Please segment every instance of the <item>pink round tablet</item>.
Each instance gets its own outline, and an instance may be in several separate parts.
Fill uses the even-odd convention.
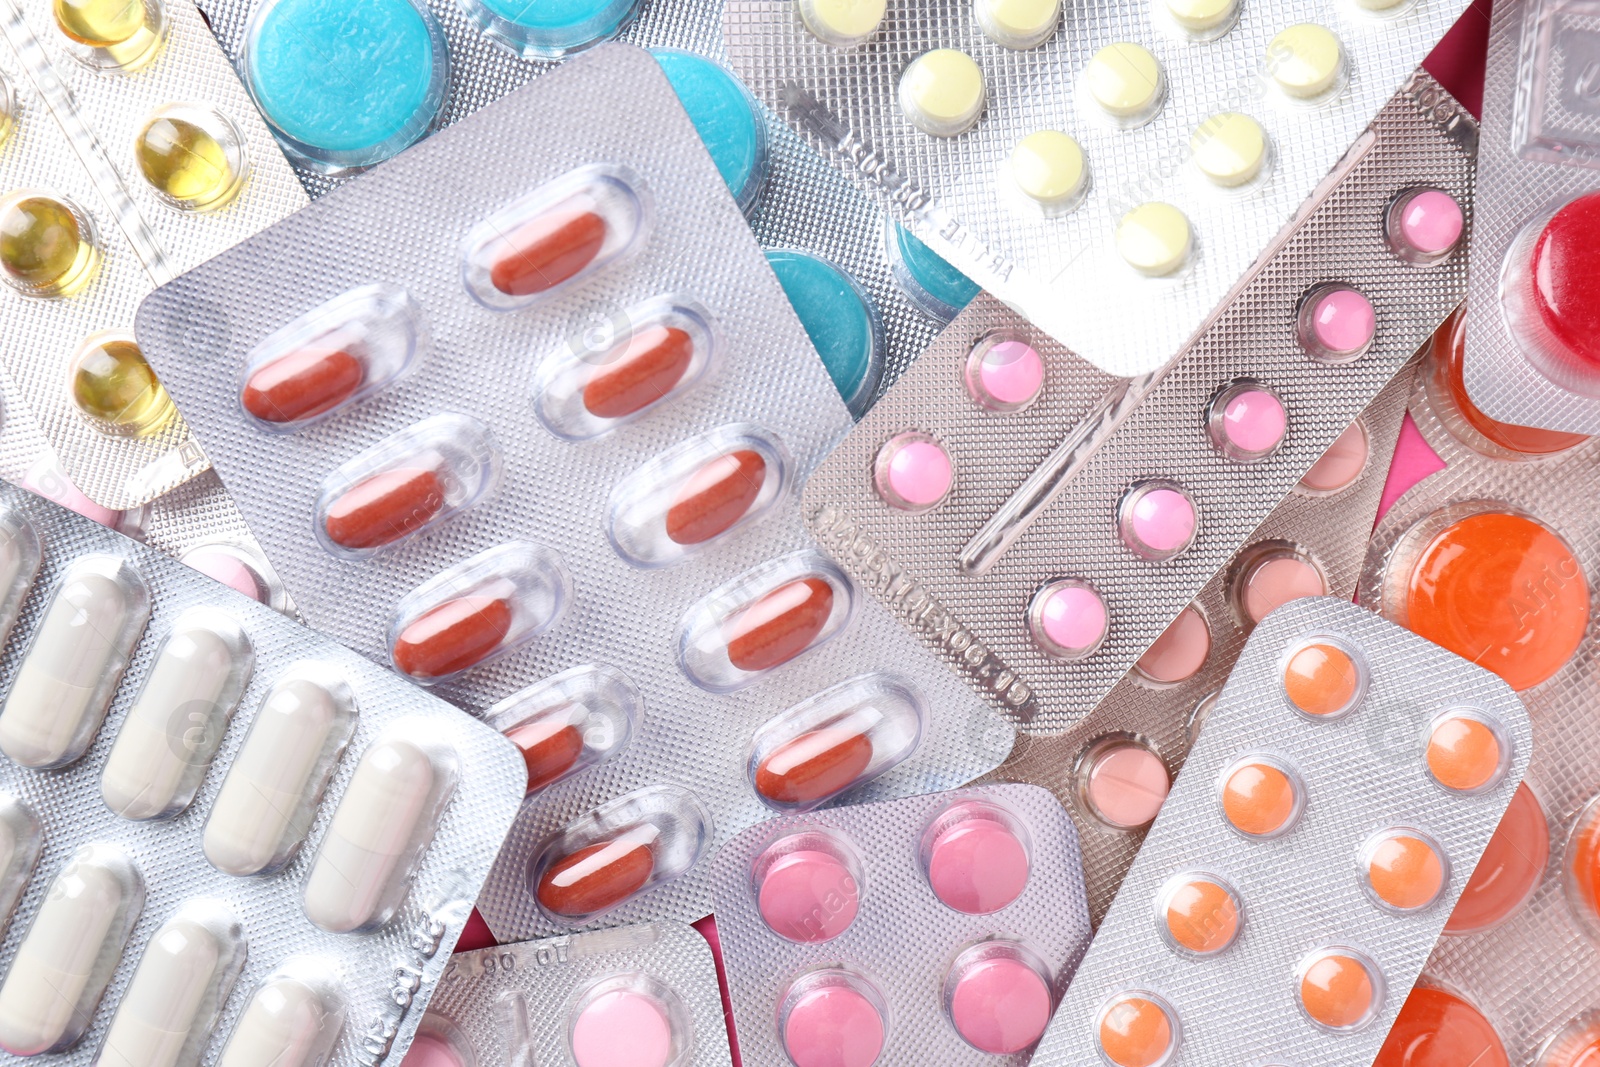
[[[1442,190],[1428,188],[1415,191],[1399,199],[1391,219],[1391,240],[1406,258],[1433,261],[1452,251],[1458,243],[1464,228],[1464,212],[1456,199]]]
[[[1232,394],[1225,404],[1221,414],[1220,431],[1234,458],[1261,458],[1275,451],[1282,442],[1287,428],[1287,413],[1281,401],[1272,391],[1261,388],[1244,388]]]
[[[989,914],[1005,908],[1019,897],[1027,884],[1030,867],[1027,850],[1008,827],[992,818],[978,814],[945,829],[934,841],[928,867],[928,878],[935,895],[947,906],[966,914]]]
[[[1031,1045],[1042,1036],[1051,1016],[1051,996],[1045,981],[1034,969],[1020,960],[1004,957],[994,957],[980,960],[966,967],[956,980],[950,999],[950,1014],[956,1029],[969,1044],[983,1052],[997,1054],[1014,1053]]]
[[[916,511],[925,510],[941,502],[949,491],[953,481],[953,467],[945,449],[927,435],[918,433],[902,433],[889,440],[879,452],[875,466],[876,487],[881,497],[892,506],[903,510]]]
[[[1065,658],[1081,657],[1092,652],[1104,638],[1108,627],[1108,614],[1104,602],[1095,590],[1081,583],[1066,581],[1047,586],[1035,599],[1031,620],[1036,641],[1048,651]]]
[[[1167,685],[1184,681],[1198,673],[1207,659],[1211,646],[1211,635],[1205,618],[1194,606],[1185,609],[1149,648],[1136,664],[1136,669],[1147,679],[1158,684]]]
[[[1146,825],[1156,817],[1170,790],[1170,778],[1165,764],[1154,752],[1140,744],[1129,742],[1107,746],[1092,759],[1085,785],[1085,795],[1094,812],[1109,825],[1121,829],[1134,829]]]
[[[1355,358],[1365,351],[1375,335],[1376,315],[1373,306],[1365,295],[1347,285],[1320,286],[1303,309],[1301,321],[1301,342],[1313,355],[1323,359],[1342,360]]]
[[[1197,514],[1193,503],[1186,492],[1175,486],[1161,485],[1134,488],[1125,499],[1121,512],[1121,531],[1123,539],[1130,549],[1142,557],[1153,561],[1169,559],[1187,549],[1194,536],[1197,524]]]
[[[1316,492],[1330,493],[1343,489],[1355,481],[1365,468],[1369,453],[1368,438],[1363,424],[1357,421],[1344,431],[1301,479],[1301,487]]]
[[[787,1052],[797,1067],[869,1067],[876,1063],[883,1047],[885,1034],[883,1018],[876,1007],[864,994],[846,986],[825,986],[813,990],[800,997],[790,1010],[784,1025],[784,1041]]]
[[[1034,401],[1043,385],[1044,369],[1042,357],[1032,346],[1018,340],[1001,340],[991,343],[985,342],[975,349],[968,363],[966,379],[969,391],[980,406],[997,411],[1014,411]]]
[[[1266,558],[1248,569],[1243,578],[1244,584],[1240,601],[1251,622],[1258,622],[1282,605],[1299,598],[1326,595],[1327,589],[1320,572],[1307,561],[1291,554]]]
[[[54,455],[46,452],[40,455],[24,476],[22,485],[29,490],[108,528],[116,528],[123,513],[97,504],[80,491],[68,477]]]
[[[856,918],[859,905],[859,890],[855,879],[844,863],[830,853],[814,850],[801,850],[782,856],[767,869],[758,892],[758,908],[763,919],[774,932],[789,940],[801,943],[816,943],[829,940],[844,932]]]
[[[401,1067],[463,1067],[462,1057],[448,1040],[436,1034],[427,1032],[419,1032],[414,1039],[401,1062]]]
[[[182,556],[183,563],[253,599],[263,603],[266,599],[262,584],[256,574],[239,558],[226,550],[213,546],[203,546]]]
[[[571,1039],[573,1056],[579,1067],[665,1067],[672,1053],[672,1033],[670,1021],[662,1007],[653,997],[623,989],[605,993],[591,1001],[583,1008],[572,1029]]]

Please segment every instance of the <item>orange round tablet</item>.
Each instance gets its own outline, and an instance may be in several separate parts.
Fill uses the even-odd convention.
[[[1346,950],[1325,950],[1313,955],[1309,963],[1303,966],[1298,987],[1300,1002],[1306,1013],[1314,1022],[1329,1029],[1341,1030],[1356,1027],[1369,1019],[1377,1006],[1377,989],[1373,973],[1365,962]]]
[[[1206,955],[1221,951],[1234,941],[1239,929],[1239,907],[1235,894],[1226,886],[1204,875],[1192,874],[1177,878],[1164,895],[1162,917],[1172,942],[1184,949],[1197,954]]]
[[[1364,849],[1363,864],[1367,885],[1378,899],[1395,909],[1409,911],[1427,907],[1436,901],[1444,888],[1446,872],[1444,859],[1435,844],[1418,833],[1402,830],[1389,830],[1376,835]]]
[[[1167,1061],[1175,1045],[1174,1025],[1167,1009],[1148,997],[1130,993],[1119,996],[1101,1015],[1098,1030],[1099,1045],[1105,1057],[1118,1067],[1155,1067]]]
[[[1472,792],[1483,788],[1497,779],[1501,772],[1503,751],[1499,737],[1487,723],[1473,716],[1454,714],[1438,720],[1430,731],[1426,753],[1430,773],[1443,787],[1462,792]]]
[[[1406,609],[1408,627],[1414,632],[1502,676],[1515,690],[1522,691],[1544,682],[1566,665],[1582,642],[1589,620],[1590,596],[1586,575],[1566,542],[1542,524],[1525,516],[1501,512],[1485,512],[1457,521],[1436,536],[1422,552],[1409,576]]]
[[[1552,1041],[1537,1061],[1536,1067],[1600,1067],[1600,1023],[1573,1023],[1562,1034]]]
[[[1470,1003],[1443,989],[1419,985],[1409,995],[1372,1067],[1509,1067],[1509,1060],[1502,1041],[1491,1023]]]
[[[1280,833],[1289,826],[1297,814],[1300,804],[1299,784],[1282,768],[1261,760],[1245,760],[1228,772],[1223,784],[1222,803],[1225,816],[1231,825],[1242,833],[1255,837],[1264,837]]]
[[[1291,704],[1305,714],[1321,718],[1337,715],[1348,710],[1354,704],[1360,684],[1360,672],[1352,656],[1342,648],[1327,642],[1313,642],[1293,652],[1285,668],[1283,679],[1286,694]]]
[[[1568,864],[1571,883],[1580,904],[1586,911],[1586,918],[1593,922],[1600,922],[1600,800],[1591,803],[1579,820],[1568,848]]]

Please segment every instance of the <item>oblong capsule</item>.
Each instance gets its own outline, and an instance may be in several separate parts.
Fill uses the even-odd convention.
[[[432,840],[437,820],[453,792],[458,772],[455,750],[440,742],[421,743],[396,732],[378,739],[364,751],[318,849],[303,891],[303,909],[314,924],[335,934],[370,929],[384,924],[400,905],[417,862]]]
[[[560,556],[550,548],[525,541],[515,541],[484,551],[451,567],[411,591],[397,604],[388,629],[390,656],[395,669],[422,684],[437,683],[524,646],[555,623],[572,598],[572,578]]]
[[[325,549],[336,556],[360,559],[444,521],[485,499],[497,487],[501,465],[499,448],[486,426],[467,416],[449,414],[432,417],[386,438],[335,469],[323,481],[316,507],[314,534]]]
[[[122,951],[143,907],[145,892],[141,874],[128,857],[116,846],[98,843],[81,847],[55,877],[0,985],[0,1048],[20,1056],[65,1049],[77,1041],[87,1029],[106,986],[121,959]]]
[[[668,565],[766,514],[786,496],[794,463],[785,445],[774,434],[749,424],[734,424],[694,437],[660,454],[618,483],[610,497],[606,532],[619,556],[639,568]]]
[[[372,395],[400,378],[419,362],[429,342],[423,310],[404,289],[382,282],[350,290],[312,309],[263,339],[247,356],[238,395],[241,409],[265,429],[287,431],[302,429]]]
[[[691,607],[680,624],[679,663],[687,678],[710,692],[725,693],[747,686],[765,674],[824,644],[844,630],[855,610],[854,585],[839,568],[814,551],[804,550],[763,563],[718,588]]]
[[[522,753],[528,772],[527,791],[530,795],[585,768],[604,763],[627,746],[644,704],[637,687],[619,670],[606,664],[579,666],[541,681],[497,703],[484,713],[486,723],[509,738]]]
[[[238,1019],[227,1044],[217,1062],[219,1067],[320,1067],[327,1062],[344,1026],[347,1007],[343,992],[325,972],[324,961],[305,959],[291,961],[273,971],[256,987]]]
[[[718,356],[719,342],[711,313],[691,297],[669,294],[626,309],[610,322],[575,337],[547,357],[540,366],[534,392],[534,411],[541,422],[552,435],[565,440],[585,440],[600,436],[686,390],[706,375]]]
[[[100,1064],[166,1067],[197,1062],[246,959],[245,933],[237,918],[220,906],[203,901],[193,902],[165,921],[150,939],[112,1019],[97,1058]]]
[[[4,932],[13,912],[27,885],[43,847],[43,837],[39,822],[29,806],[12,796],[0,792],[0,933]]]
[[[186,808],[196,793],[254,668],[254,651],[248,636],[230,615],[203,606],[182,613],[156,653],[141,688],[118,731],[101,776],[101,796],[110,809],[125,819],[142,820],[170,816]]]
[[[462,253],[462,280],[469,294],[487,309],[506,311],[528,307],[635,253],[646,241],[651,221],[651,201],[643,180],[627,168],[599,165],[578,168],[507,204],[473,228],[466,237]]]
[[[279,680],[264,697],[249,732],[231,763],[209,814],[202,837],[202,850],[212,865],[230,875],[245,876],[276,870],[289,860],[301,844],[334,769],[354,729],[356,710],[350,689],[333,667],[304,663]]]
[[[66,569],[44,610],[0,712],[0,751],[21,765],[37,769],[60,767],[81,757],[100,725],[150,613],[150,593],[141,575],[125,560],[114,555],[81,557]]]
[[[8,640],[39,570],[42,554],[37,534],[27,517],[19,510],[0,507],[0,647]]]
[[[749,779],[759,798],[770,807],[788,811],[809,811],[841,793],[885,773],[913,753],[920,742],[928,714],[922,695],[908,682],[884,673],[868,673],[845,681],[816,694],[773,718],[755,733],[747,763]]]

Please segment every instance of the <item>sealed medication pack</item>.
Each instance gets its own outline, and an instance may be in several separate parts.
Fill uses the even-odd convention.
[[[731,1057],[715,961],[708,943],[692,928],[678,923],[651,923],[561,936],[457,954],[450,962],[405,1063],[410,1067],[570,1064],[587,1067],[730,1067]]]
[[[852,422],[653,58],[633,46],[607,45],[433,137],[159,291],[142,308],[139,331],[306,622],[474,711],[517,740],[528,763],[529,801],[480,906],[501,938],[664,917],[696,919],[710,907],[704,857],[743,827],[775,812],[813,807],[849,790],[854,798],[919,792],[961,784],[1002,761],[1014,735],[807,541],[798,514],[799,485]],[[227,349],[195,351],[184,343],[193,320],[229,322]],[[391,223],[419,202],[430,204],[424,230]],[[626,112],[608,107],[602,88],[634,102]]]
[[[747,829],[723,847],[716,860],[716,917],[742,1056],[754,1062],[812,1067],[872,1063],[1026,1064],[1090,937],[1076,831],[1057,800],[1038,787],[1001,784],[788,816]]]
[[[73,482],[98,505],[116,510],[134,509],[204,471],[208,462],[139,349],[132,327],[138,301],[151,289],[307,203],[303,191],[191,0],[137,0],[115,4],[41,0],[4,0],[0,16],[0,233],[0,313],[8,324],[0,343],[0,359]],[[218,340],[198,330],[193,343],[212,346]]]
[[[1507,685],[1486,671],[1352,604],[1322,596],[1300,599],[1274,612],[1254,630],[1033,1059],[1041,1067],[1105,1063],[1115,1067],[1157,1067],[1222,1063],[1332,1065],[1371,1062],[1528,766],[1533,743],[1527,712]]]
[[[15,1055],[47,1054],[62,1063],[374,1064],[403,1052],[423,1013],[523,793],[522,761],[503,737],[385,670],[177,562],[19,489],[0,488],[5,653],[0,659],[0,841],[0,1048]]]
[[[974,305],[943,334],[819,469],[804,491],[805,520],[822,546],[990,703],[1028,732],[1062,732],[1099,702],[1461,301],[1466,267],[1459,252],[1423,265],[1407,257],[1385,235],[1392,205],[1427,194],[1468,210],[1476,132],[1472,121],[1432,79],[1419,72],[1383,111],[1308,207],[1299,224],[1247,280],[1232,303],[1166,372],[1129,381],[1094,371],[994,300]],[[1251,623],[1260,616],[1246,600],[1238,606]]]

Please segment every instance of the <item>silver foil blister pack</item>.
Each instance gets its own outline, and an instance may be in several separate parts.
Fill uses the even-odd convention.
[[[1091,372],[994,301],[969,308],[824,463],[806,488],[804,515],[819,543],[993,705],[1031,732],[1061,732],[1098,703],[1460,302],[1466,274],[1461,253],[1422,266],[1402,257],[1386,241],[1384,219],[1395,198],[1427,188],[1469,205],[1476,127],[1454,101],[1420,71],[1383,111],[1288,235],[1198,340],[1166,372],[1129,382]],[[1235,404],[1275,407],[1278,421],[1259,441],[1232,428]],[[1032,391],[1010,385],[1024,361],[1033,363]],[[1356,326],[1342,339],[1320,331],[1331,323]]]
[[[1109,373],[1132,376],[1162,368],[1211,321],[1309,197],[1464,8],[1454,1],[1387,4],[1284,2],[1264,6],[1108,3],[1047,13],[1042,44],[996,43],[992,26],[1009,19],[1001,4],[937,3],[875,5],[882,22],[868,27],[873,6],[762,0],[729,0],[723,21],[733,65],[757,94],[939,253],[1061,343]],[[1068,136],[1076,183],[1059,176],[1034,199],[1013,152],[1052,159],[1022,143],[1042,130]],[[1236,148],[1222,187],[1199,167],[1224,143]],[[860,44],[818,39],[844,21],[846,11],[862,22]],[[1204,7],[1205,28],[1177,26],[1173,12]],[[1250,148],[1236,141],[1225,117],[1243,115]],[[971,82],[978,96],[963,112],[955,99]],[[918,70],[929,56],[951,68]]]
[[[185,566],[28,493],[5,488],[5,703],[0,708],[0,788],[5,825],[4,902],[8,922],[0,952],[0,1043],[14,1053],[56,1052],[51,1061],[372,1064],[402,1052],[419,1022],[522,795],[522,764],[513,745],[452,707],[264,606],[233,595]]]
[[[1039,1065],[1346,1064],[1371,1062],[1527,767],[1533,744],[1527,713],[1500,679],[1354,605],[1328,597],[1297,600],[1270,615],[1251,635],[1172,792],[1102,925],[1033,1061]],[[1463,729],[1493,758],[1484,763],[1457,759]]]
[[[0,197],[17,235],[8,254],[28,256],[36,238],[57,234],[59,247],[76,246],[70,264],[39,256],[14,263],[1,294],[8,326],[0,357],[72,480],[99,505],[119,510],[135,508],[206,470],[206,458],[140,361],[131,331],[138,302],[150,289],[304,205],[306,196],[201,17],[188,0],[125,6],[118,14],[143,13],[141,26],[123,45],[95,49],[67,37],[44,0],[8,0],[0,14],[7,49],[0,53],[0,76],[15,123],[0,152]],[[147,174],[167,184],[159,191]]]
[[[852,797],[896,795],[959,785],[1002,761],[1014,735],[807,542],[797,514],[798,482],[852,423],[828,378],[654,61],[642,50],[611,44],[441,134],[157,292],[142,309],[139,332],[306,621],[377,661],[393,664],[525,741],[533,788],[583,767],[527,804],[480,905],[498,936],[517,937],[604,922],[700,917],[710,906],[702,853],[778,808],[817,803],[822,794],[757,796],[754,763],[836,727],[872,749],[851,781],[875,779]],[[432,339],[400,375],[366,397],[295,423],[266,425],[245,411],[259,369],[317,347],[282,349],[308,311],[375,289]],[[580,849],[638,817],[662,824],[654,888],[634,902],[553,920],[532,898],[562,840]],[[485,305],[514,301],[493,280],[523,253],[492,258],[497,242],[589,195],[608,221],[596,257],[620,257],[517,312]],[[458,607],[469,630],[511,613],[491,661],[469,671],[431,657],[428,629]],[[679,369],[678,385],[643,377],[657,404],[628,412],[634,347]],[[396,488],[390,546],[364,540],[363,494],[374,485]],[[226,350],[189,346],[194,321],[221,324]],[[717,486],[751,490],[732,511],[676,505],[715,500]],[[421,228],[395,227],[391,219],[423,201],[431,206]],[[536,205],[517,229],[494,215],[512,203]],[[440,496],[405,497],[420,477],[442,479]],[[608,108],[600,87],[635,101],[627,113]],[[570,745],[569,760],[546,776],[544,758]],[[748,643],[718,637],[737,615]],[[376,330],[355,350],[368,353],[393,333]],[[556,720],[582,707],[595,717]],[[409,540],[392,537],[424,518]]]
[[[463,1064],[660,1063],[668,1067],[729,1067],[731,1060],[715,961],[708,943],[692,928],[678,923],[652,923],[567,935],[459,953],[450,960],[413,1048],[432,1043]]]
[[[999,784],[839,808],[774,820],[746,830],[723,847],[716,861],[716,917],[742,1056],[759,1063],[1026,1063],[1090,938],[1077,835],[1061,805],[1042,788]]]

